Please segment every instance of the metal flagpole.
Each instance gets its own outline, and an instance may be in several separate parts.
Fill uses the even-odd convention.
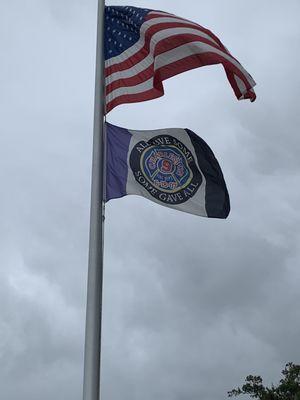
[[[95,86],[94,119],[93,144],[92,174],[91,195],[90,224],[89,253],[86,317],[84,365],[83,400],[99,400],[100,392],[101,335],[102,305],[103,263],[103,244],[104,198],[104,72],[104,14],[105,0],[98,0],[97,35]]]

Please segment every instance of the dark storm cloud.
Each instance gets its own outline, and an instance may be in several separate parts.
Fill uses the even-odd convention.
[[[110,202],[107,206],[105,249],[103,356],[103,399],[188,399],[223,400],[230,389],[250,373],[261,373],[270,381],[275,381],[284,362],[300,360],[298,341],[300,329],[298,309],[300,276],[298,268],[300,256],[299,235],[299,116],[297,111],[299,84],[297,69],[299,58],[296,48],[300,33],[296,16],[300,11],[298,2],[252,2],[245,5],[238,1],[191,2],[187,3],[164,0],[147,4],[148,8],[159,8],[196,21],[212,29],[256,79],[258,99],[256,103],[237,102],[221,67],[201,68],[165,81],[166,96],[158,100],[119,107],[108,116],[110,122],[134,129],[146,129],[168,127],[189,127],[201,135],[213,149],[222,166],[231,196],[232,212],[227,221],[206,220],[171,210],[133,196]],[[22,3],[18,1],[2,2],[0,17],[0,45],[4,57],[0,65],[1,93],[0,178],[1,182],[0,270],[1,284],[0,300],[2,305],[0,319],[1,399],[81,399],[87,258],[95,47],[96,2],[74,1],[31,1]],[[132,5],[147,6],[137,0]]]

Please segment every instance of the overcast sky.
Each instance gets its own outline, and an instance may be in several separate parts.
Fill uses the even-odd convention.
[[[300,201],[299,76],[300,0],[254,0],[247,2],[236,0],[185,1],[173,0],[149,1],[132,0],[131,5],[164,10],[195,21],[211,29],[224,43],[256,80],[257,102],[237,102],[221,66],[200,68],[165,81],[165,96],[161,99],[118,107],[108,115],[109,122],[132,129],[188,127],[204,138],[213,149],[223,169],[231,199],[232,210],[228,220],[205,219],[166,208],[134,196],[111,201],[106,212],[102,385],[103,400],[224,400],[228,390],[241,383],[248,373],[262,374],[268,383],[277,381],[281,369],[287,361],[300,362],[300,227],[299,207]],[[2,0],[0,4],[0,127],[0,214],[0,400],[80,400],[82,395],[83,357],[88,245],[96,25],[96,0]],[[108,4],[129,5],[117,0]]]

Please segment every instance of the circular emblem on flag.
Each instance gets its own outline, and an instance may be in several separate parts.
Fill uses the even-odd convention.
[[[202,176],[195,162],[192,152],[180,141],[176,138],[169,135],[161,135],[150,139],[149,141],[141,141],[136,144],[132,150],[130,156],[130,166],[137,182],[144,187],[151,196],[167,204],[180,204],[185,202],[195,195],[202,182]]]

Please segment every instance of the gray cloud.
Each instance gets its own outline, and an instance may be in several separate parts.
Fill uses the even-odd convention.
[[[246,6],[237,0],[226,3],[216,0],[206,4],[194,2],[187,3],[164,0],[147,4],[148,8],[159,8],[194,20],[212,29],[253,75],[258,84],[256,103],[237,102],[221,67],[201,68],[165,81],[165,96],[154,101],[117,107],[108,117],[110,122],[129,128],[142,129],[169,127],[189,127],[201,135],[213,149],[221,164],[231,196],[232,212],[227,221],[207,220],[177,212],[133,196],[109,202],[106,208],[105,264],[102,385],[103,399],[187,399],[224,400],[228,391],[250,373],[260,373],[270,382],[275,381],[283,364],[288,361],[299,362],[299,266],[300,257],[299,236],[299,119],[298,106],[299,77],[296,70],[299,59],[295,44],[299,42],[299,2],[251,2]],[[1,100],[0,170],[1,190],[0,258],[1,300],[0,327],[0,377],[1,395],[5,400],[66,399],[81,399],[82,386],[84,329],[88,241],[96,18],[96,2],[72,1],[30,1],[22,3],[15,0],[0,3],[0,44],[3,56],[0,67]],[[138,1],[133,1],[133,5],[146,6]]]

